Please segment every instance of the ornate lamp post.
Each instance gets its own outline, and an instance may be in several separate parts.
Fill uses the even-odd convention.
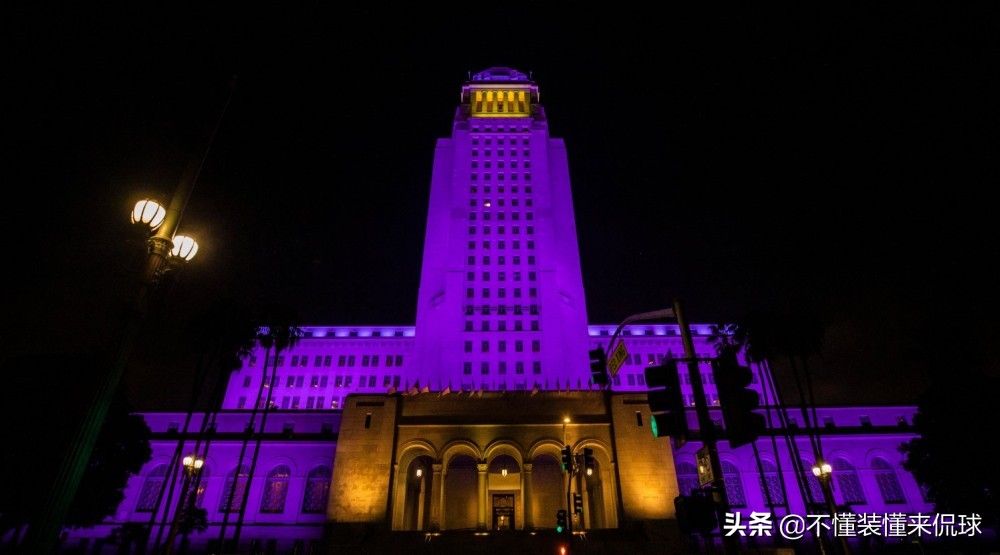
[[[160,203],[151,199],[140,200],[132,209],[130,216],[134,224],[147,226],[153,234],[146,241],[147,257],[141,278],[138,294],[130,307],[127,324],[113,352],[108,370],[104,375],[96,377],[98,384],[89,402],[81,425],[74,437],[47,494],[44,512],[30,525],[24,546],[32,553],[47,554],[56,551],[57,538],[66,515],[79,487],[84,472],[125,369],[131,351],[151,303],[151,293],[166,272],[191,260],[198,251],[197,242],[188,236],[174,235],[194,184],[192,180],[182,180],[167,209]]]

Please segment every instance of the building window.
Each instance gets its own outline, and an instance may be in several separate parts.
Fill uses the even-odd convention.
[[[157,465],[147,476],[143,484],[138,503],[136,507],[136,512],[151,512],[155,509],[167,475],[168,465]]]
[[[247,398],[244,396],[242,396],[238,398],[237,409],[241,409],[245,408]]]
[[[887,504],[900,504],[907,503],[897,476],[891,465],[885,460],[881,458],[874,458],[872,461],[872,467],[883,501]]]
[[[302,513],[324,513],[327,507],[332,473],[331,467],[326,466],[317,466],[308,473],[303,500]]]
[[[489,363],[485,361],[481,363],[481,374],[485,375],[490,373],[489,372]]]
[[[498,372],[500,375],[504,375],[507,373],[506,370],[506,361],[499,361],[498,364]]]
[[[490,352],[489,351],[489,341],[485,340],[481,342],[481,352],[486,353]]]
[[[261,513],[283,513],[285,504],[287,496],[291,472],[287,465],[279,465],[272,470],[267,476],[264,487],[263,498],[261,508]]]
[[[541,374],[541,362],[539,361],[533,361],[533,373],[537,375],[537,374]]]
[[[540,352],[540,340],[533,340],[532,343],[532,352]]]
[[[676,470],[679,492],[682,495],[690,495],[695,490],[700,488],[699,480],[696,466],[689,462],[681,462],[676,465]]]
[[[472,371],[472,363],[470,362],[464,362],[463,365],[463,374],[466,375],[471,375]]]
[[[858,504],[863,505],[867,503],[859,478],[855,469],[846,459],[839,458],[832,461],[836,483],[841,492],[845,503],[853,505]]]
[[[516,320],[514,321],[515,327],[515,331],[523,331],[523,322],[520,320]]]
[[[506,322],[505,320],[502,320],[498,321],[498,331],[506,331]],[[506,307],[502,307],[500,308],[504,308]]]
[[[472,341],[465,341],[464,344],[464,352],[468,353],[472,352]]]
[[[465,325],[464,330],[468,332],[474,331],[473,330],[473,322],[471,321],[465,321]],[[388,367],[392,365],[391,361],[391,357],[388,363],[387,362]]]
[[[287,376],[286,387],[290,388],[294,387],[295,381],[295,377],[293,376]]]
[[[759,476],[762,498],[767,503],[769,494],[772,506],[781,505],[782,507],[785,503],[784,491],[781,484],[781,479],[774,464],[769,461],[761,459],[761,462],[764,472],[763,478]]]
[[[234,468],[229,472],[225,481],[224,487],[221,498],[219,512],[227,512],[238,511],[242,505],[245,493],[246,486],[249,475],[249,468],[246,464],[238,468]]]
[[[395,358],[396,366],[402,366],[403,362],[403,356],[401,355],[395,355]]]
[[[301,375],[296,377],[296,381],[295,386],[300,388],[303,387],[304,383],[304,376],[301,376]]]
[[[515,364],[515,373],[518,375],[523,375],[524,373],[524,365],[523,361],[517,361]]]
[[[521,340],[516,340],[515,343],[515,352],[519,352],[517,353],[523,352],[523,341]]]
[[[535,320],[531,320],[531,330],[534,331],[538,331],[539,329],[539,321]]]
[[[742,482],[738,468],[730,462],[724,461],[721,464],[725,482],[726,491],[730,506],[740,508],[747,506]]]

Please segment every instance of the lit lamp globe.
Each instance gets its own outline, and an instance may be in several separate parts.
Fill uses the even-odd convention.
[[[133,224],[138,223],[148,226],[151,230],[155,230],[162,224],[165,217],[165,210],[159,202],[151,199],[143,199],[136,203],[131,213],[131,221]]]
[[[198,250],[198,244],[193,238],[181,235],[176,235],[173,240],[173,248],[170,255],[186,262],[191,260],[196,254]]]
[[[832,472],[832,468],[830,464],[826,462],[816,463],[812,469],[814,476],[819,477],[825,477],[829,476]]]

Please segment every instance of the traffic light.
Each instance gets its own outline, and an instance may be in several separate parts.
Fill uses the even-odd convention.
[[[556,533],[564,533],[568,531],[568,527],[567,512],[565,509],[558,509],[556,516]]]
[[[568,445],[563,448],[562,453],[562,470],[567,471],[572,471],[572,453],[571,449]]]
[[[587,476],[592,475],[593,471],[595,467],[595,462],[593,454],[593,449],[589,448],[583,448],[584,462],[584,466]]]
[[[603,348],[600,347],[589,350],[591,378],[593,384],[601,386],[608,384],[609,380],[607,372],[607,361],[605,352]]]
[[[574,505],[574,513],[583,515],[583,497],[581,493],[573,493]]]
[[[735,353],[730,352],[720,355],[713,365],[713,369],[717,391],[722,410],[727,437],[731,447],[738,447],[755,441],[766,427],[765,417],[752,411],[760,407],[760,398],[758,393],[749,387],[752,382],[752,372],[749,367],[738,365]]]
[[[647,386],[652,389],[647,393],[648,404],[652,413],[651,429],[655,437],[664,437],[669,436],[674,438],[674,447],[679,448],[687,442],[687,420],[685,415],[677,364],[675,360],[670,359],[658,366],[649,367],[645,369],[645,378]]]

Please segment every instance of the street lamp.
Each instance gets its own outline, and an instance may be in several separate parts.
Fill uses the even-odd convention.
[[[189,475],[192,475],[198,472],[203,467],[204,461],[203,459],[193,454],[184,457],[182,462],[185,468]]]
[[[832,468],[830,464],[824,461],[820,460],[812,467],[812,471],[814,475],[822,481],[829,482],[832,472]]]
[[[66,455],[60,462],[58,473],[50,483],[43,512],[30,528],[24,542],[28,552],[44,554],[52,553],[56,548],[56,539],[78,488],[109,409],[126,367],[130,353],[155,296],[151,294],[158,286],[163,275],[180,264],[191,260],[198,251],[197,243],[192,238],[175,234],[195,180],[181,180],[167,209],[160,203],[151,199],[140,200],[132,208],[130,218],[133,223],[148,227],[151,234],[146,241],[147,256],[136,296],[129,308],[128,318],[112,354],[107,372],[96,377],[97,385],[89,401],[80,426],[76,431]],[[203,460],[191,456],[191,469],[195,472],[201,468]]]

